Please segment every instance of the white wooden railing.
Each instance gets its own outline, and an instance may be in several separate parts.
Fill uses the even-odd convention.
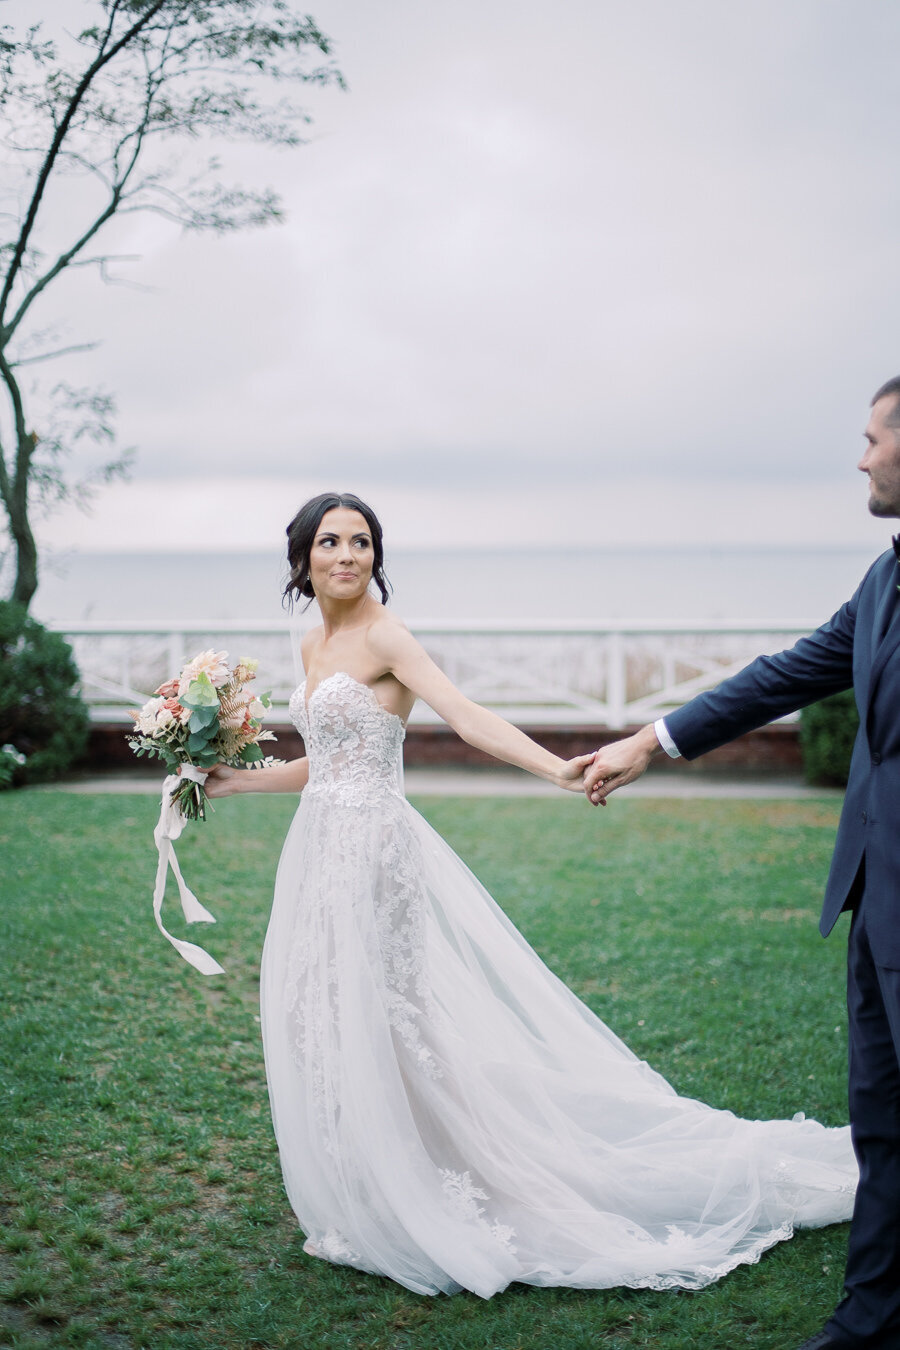
[[[409,623],[413,632],[460,690],[520,725],[590,725],[617,729],[650,721],[738,670],[757,655],[779,651],[814,626],[805,624],[583,623],[528,624],[493,622],[440,623],[427,620]],[[287,720],[287,700],[298,679],[294,653],[299,637],[287,627],[260,622],[213,621],[153,623],[99,621],[56,626],[72,645],[94,721],[129,723],[128,713],[197,651],[210,647],[259,658],[259,690],[271,689],[275,705],[267,720],[274,725]],[[438,720],[428,707],[418,703],[412,721],[425,725]]]

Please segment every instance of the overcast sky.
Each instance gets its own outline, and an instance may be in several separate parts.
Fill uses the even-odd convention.
[[[54,374],[76,384],[98,382],[118,395],[120,440],[140,449],[134,484],[109,490],[89,519],[68,512],[51,523],[56,543],[86,547],[268,546],[305,495],[327,487],[363,492],[383,514],[394,544],[743,541],[884,545],[886,524],[868,519],[858,459],[869,396],[900,367],[900,10],[893,0],[556,0],[552,6],[530,0],[309,0],[316,20],[332,37],[350,92],[310,91],[311,143],[279,155],[239,149],[228,162],[248,182],[273,184],[286,201],[287,224],[226,239],[187,236],[155,218],[117,223],[108,243],[141,259],[119,270],[143,288],[105,287],[82,272],[54,290],[37,317],[63,326],[67,340],[104,339],[98,351],[61,362]],[[81,0],[3,0],[0,17],[78,21],[96,8]]]

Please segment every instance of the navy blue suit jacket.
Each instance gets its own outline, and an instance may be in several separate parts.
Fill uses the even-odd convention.
[[[691,760],[743,733],[839,691],[853,687],[861,723],[853,752],[849,780],[820,920],[822,935],[828,935],[842,909],[855,902],[854,882],[865,855],[867,928],[876,962],[900,970],[900,650],[899,562],[891,550],[877,559],[850,600],[823,626],[782,653],[757,658],[743,671],[665,717],[666,726],[680,753]]]

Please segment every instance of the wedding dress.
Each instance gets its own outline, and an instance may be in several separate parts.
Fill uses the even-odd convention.
[[[307,701],[303,684],[291,699],[291,714],[306,743],[311,773],[282,853],[262,965],[261,1016],[271,1106],[287,1194],[312,1251],[326,1259],[383,1275],[423,1295],[467,1289],[487,1298],[512,1282],[580,1287],[700,1288],[791,1235],[794,1225],[816,1226],[850,1218],[857,1173],[847,1128],[828,1129],[811,1120],[747,1121],[676,1094],[550,972],[464,864],[402,796],[403,722],[381,706],[372,690],[342,672],[322,681]]]

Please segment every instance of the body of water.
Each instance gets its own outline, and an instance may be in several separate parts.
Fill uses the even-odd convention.
[[[595,620],[778,623],[819,624],[851,595],[874,556],[866,549],[683,547],[564,550],[397,551],[386,560],[394,591],[391,606],[406,619],[505,621]],[[83,620],[282,620],[283,556],[272,553],[149,554],[145,553],[79,553],[46,562],[32,612],[42,620],[68,624]]]

